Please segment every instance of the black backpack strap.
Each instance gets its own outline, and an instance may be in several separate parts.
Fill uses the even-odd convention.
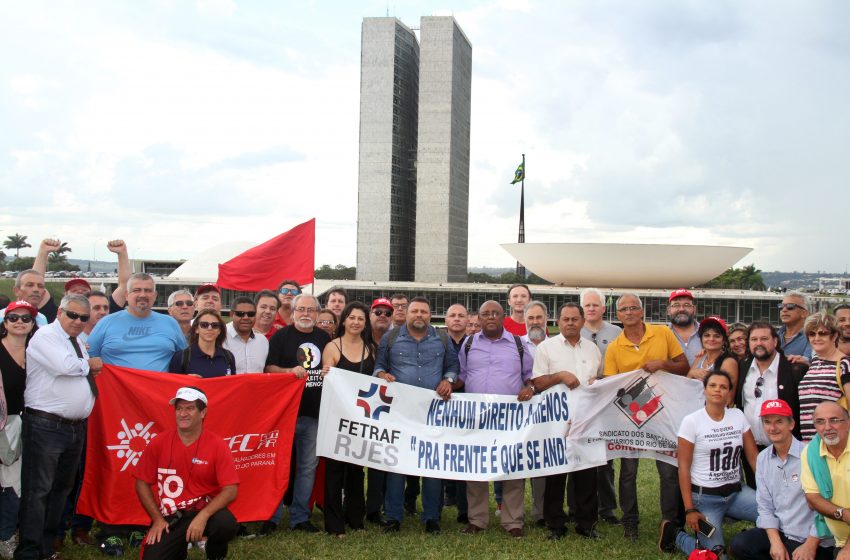
[[[524,365],[524,349],[521,338],[514,334],[513,336],[516,344],[520,361],[521,366],[520,373],[521,375]]]
[[[225,348],[222,348],[227,363],[230,371],[230,375],[235,375],[236,373],[235,357],[231,351]]]
[[[464,345],[464,349],[465,355],[467,358],[472,345],[474,335],[470,335],[466,337],[466,341]]]
[[[181,369],[181,373],[186,374],[188,369],[191,355],[191,346],[187,346],[183,351],[182,356]]]

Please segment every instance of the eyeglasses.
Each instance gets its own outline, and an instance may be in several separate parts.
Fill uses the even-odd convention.
[[[287,288],[283,287],[279,289],[279,293],[282,295],[299,295],[301,292],[301,290],[297,288]]]
[[[408,304],[404,303],[406,304],[393,304],[393,308],[397,310],[405,310],[408,308]]]
[[[10,323],[15,323],[20,320],[22,323],[27,324],[33,321],[33,318],[29,315],[25,315],[11,314],[12,313],[5,315],[5,320]]]
[[[833,417],[828,419],[819,418],[814,420],[813,423],[816,426],[821,427],[827,424],[834,425],[838,425],[848,420],[844,418]]]
[[[321,320],[317,321],[317,326],[328,326],[335,325],[335,322],[332,320]]]
[[[479,313],[479,317],[486,318],[496,318],[501,316],[501,313],[497,311],[484,311],[486,312],[481,312]]]
[[[757,380],[755,386],[756,384],[754,391],[755,398],[761,398],[762,394],[763,394],[762,389],[761,389],[764,384],[764,377],[760,376]]]
[[[73,321],[80,319],[79,320],[84,323],[88,321],[91,315],[87,314],[81,314],[74,312],[65,310],[65,315]]]
[[[233,311],[232,314],[239,318],[246,317],[246,316],[251,318],[255,317],[256,313],[256,311]]]
[[[219,330],[221,327],[221,323],[217,322],[199,322],[198,325],[201,329],[210,330]]]
[[[179,300],[173,302],[173,305],[177,307],[190,307],[194,305],[192,300]]]
[[[780,303],[777,307],[781,310],[792,311],[797,308],[801,309],[805,309],[804,307],[794,303]]]
[[[694,305],[691,303],[682,303],[676,302],[669,305],[669,308],[674,309],[693,309]]]
[[[393,311],[384,309],[385,310],[379,309],[377,309],[372,311],[372,315],[373,313],[376,317],[387,316],[385,317],[390,317],[393,315]]]
[[[319,308],[313,307],[298,307],[293,309],[295,310],[293,311],[300,313],[317,313],[319,310]]]
[[[617,309],[618,312],[622,313],[633,312],[641,310],[641,307],[637,306],[629,306],[627,307],[622,307]]]
[[[806,333],[807,337],[810,338],[820,337],[825,338],[831,338],[833,335],[833,333],[828,331],[813,331],[815,332],[810,332]]]

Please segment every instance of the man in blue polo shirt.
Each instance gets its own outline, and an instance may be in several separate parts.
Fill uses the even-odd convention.
[[[406,314],[406,323],[383,337],[379,345],[374,375],[390,382],[399,382],[437,391],[444,399],[450,398],[453,383],[457,380],[459,369],[457,354],[448,345],[448,337],[430,325],[431,314],[429,300],[417,296],[409,302]],[[405,475],[388,472],[386,483],[384,532],[399,532],[404,513],[404,491]],[[422,477],[423,522],[427,533],[439,533],[440,527],[442,480]]]

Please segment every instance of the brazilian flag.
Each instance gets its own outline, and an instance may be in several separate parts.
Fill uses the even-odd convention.
[[[515,184],[524,180],[524,174],[525,176],[524,167],[524,163],[521,163],[518,167],[515,172],[514,180],[509,184]]]

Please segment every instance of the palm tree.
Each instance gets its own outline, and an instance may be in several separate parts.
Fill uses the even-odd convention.
[[[64,253],[69,253],[73,250],[68,246],[67,242],[62,242],[57,250],[51,252],[51,254],[58,258],[63,257]]]
[[[20,258],[19,257],[19,253],[20,249],[31,247],[31,245],[26,241],[28,236],[21,235],[16,233],[7,237],[7,239],[3,242],[3,246],[8,249],[14,249],[16,252],[16,259]]]

